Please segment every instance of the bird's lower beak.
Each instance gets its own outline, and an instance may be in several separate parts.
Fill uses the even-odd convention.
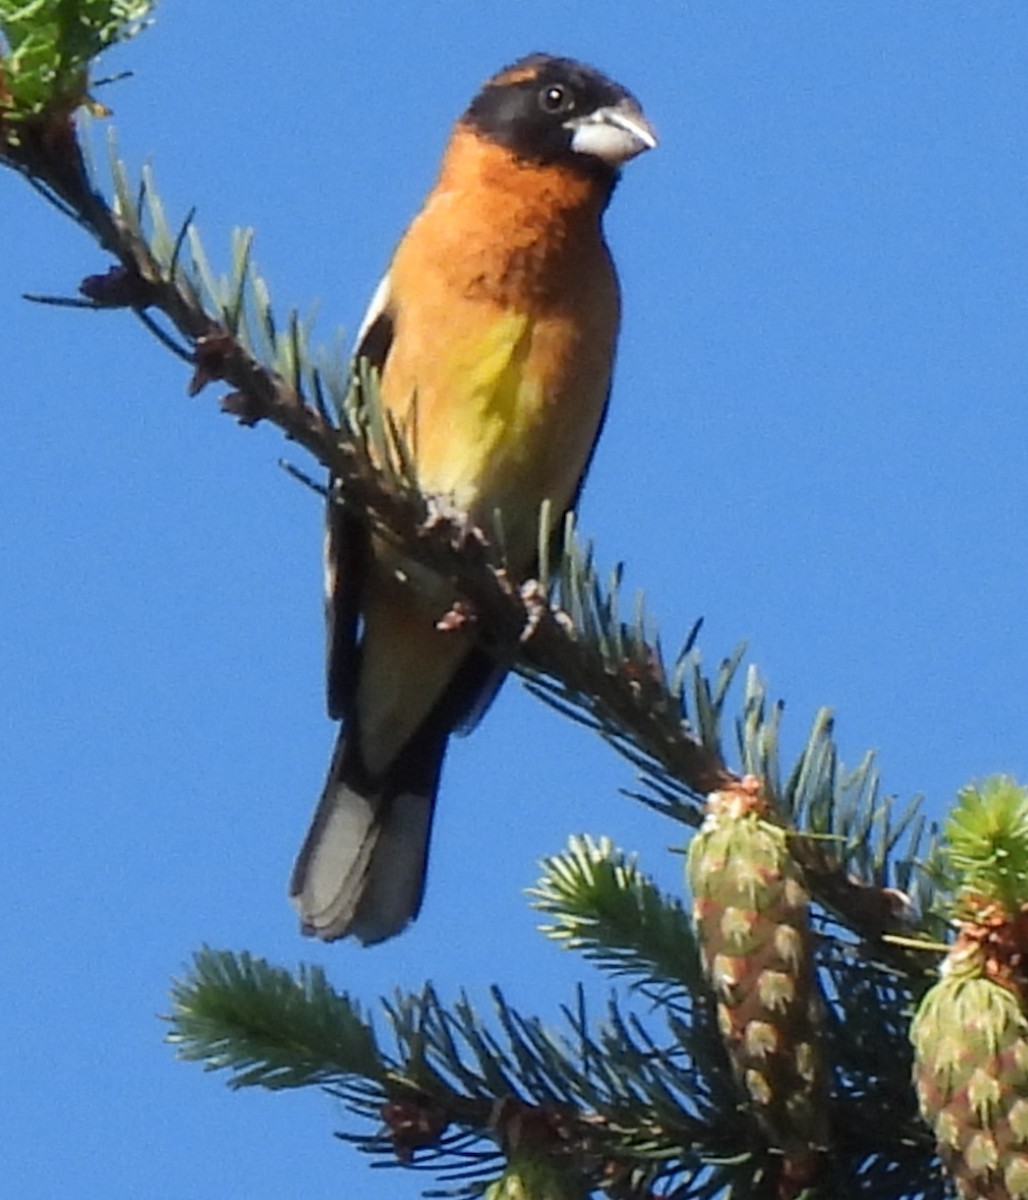
[[[573,132],[571,146],[574,151],[592,155],[613,166],[618,166],[646,150],[658,145],[655,132],[636,103],[629,98],[614,105],[602,107],[581,118],[577,118],[568,123]]]

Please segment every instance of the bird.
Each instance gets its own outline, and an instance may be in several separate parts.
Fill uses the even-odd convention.
[[[377,371],[382,406],[414,465],[418,486],[426,496],[440,498],[484,529],[499,521],[506,568],[526,579],[537,559],[543,501],[556,531],[578,498],[607,410],[620,316],[620,288],[601,222],[624,163],[657,144],[654,131],[633,94],[597,70],[570,58],[534,52],[489,77],[452,129],[436,183],[400,240],[358,333],[354,358]],[[448,739],[476,722],[497,692],[503,673],[466,629],[439,629],[440,616],[398,579],[394,554],[344,507],[330,502],[326,525],[327,708],[341,728],[315,815],[294,867],[289,887],[304,933],[330,942],[350,935],[366,946],[394,937],[415,918],[422,904],[434,808]]]

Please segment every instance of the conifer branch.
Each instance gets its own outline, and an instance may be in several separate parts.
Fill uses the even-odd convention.
[[[609,1178],[648,1187],[658,1179],[677,1179],[683,1196],[695,1194],[688,1185],[717,1170],[717,1160],[738,1141],[738,1122],[734,1112],[710,1101],[725,1088],[719,1056],[687,1059],[673,1040],[663,1045],[611,1000],[606,1021],[595,1028],[586,1016],[581,995],[575,1012],[567,1014],[571,1036],[558,1036],[513,1009],[498,989],[491,990],[498,1033],[482,1020],[466,996],[446,1007],[430,986],[419,995],[398,995],[384,1006],[395,1049],[387,1054],[368,1019],[350,997],[334,992],[318,969],[301,968],[295,977],[252,956],[204,949],[197,954],[190,972],[174,984],[170,1038],[181,1056],[230,1073],[230,1086],[280,1090],[316,1084],[330,1091],[361,1117],[378,1121],[377,1132],[347,1138],[371,1154],[397,1153],[403,1161],[430,1161],[436,1171],[464,1173],[473,1165],[480,1180],[526,1122],[547,1129],[547,1151],[592,1187]],[[755,1145],[749,1172],[760,1169]]]
[[[332,990],[320,968],[301,967],[296,978],[245,953],[235,957],[203,948],[195,957],[190,982],[174,982],[172,989],[176,1031],[170,1039],[183,1059],[199,1059],[211,1070],[230,1070],[232,1087],[260,1086],[274,1090],[330,1083],[356,1075],[372,1080],[382,1079],[381,1055],[373,1030],[356,1003]]]
[[[607,838],[594,841],[587,837],[572,837],[564,852],[544,859],[542,879],[528,892],[535,908],[550,917],[553,923],[542,926],[543,933],[567,948],[579,952],[613,976],[626,978],[646,994],[665,1002],[685,1000],[704,984],[690,919],[679,899],[666,896],[638,868],[634,858],[617,851]]]
[[[499,1152],[510,1154],[524,1128],[532,1128],[551,1158],[583,1184],[628,1198],[658,1194],[684,1197],[763,1194],[777,1164],[736,1093],[709,1005],[698,992],[686,1012],[669,996],[642,1019],[611,998],[602,1022],[589,1018],[581,991],[564,1013],[568,1031],[560,1035],[516,1011],[497,988],[492,990],[493,1020],[485,1021],[465,995],[447,1006],[430,986],[418,994],[399,994],[383,1006],[390,1047],[355,1001],[332,990],[318,970],[302,968],[295,977],[254,957],[204,949],[174,988],[170,1039],[181,1056],[230,1073],[230,1086],[278,1089],[320,1085],[373,1129],[340,1135],[374,1157],[393,1157],[475,1190],[494,1172]],[[931,1153],[931,1133],[919,1123],[908,1084],[910,1055],[893,976],[868,970],[835,950],[829,1000],[847,1005],[827,1031],[845,1087],[836,1100],[837,1158],[833,1197],[872,1195],[878,1200],[919,1195],[940,1200],[946,1190]]]

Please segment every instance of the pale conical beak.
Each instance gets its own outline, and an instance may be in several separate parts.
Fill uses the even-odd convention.
[[[658,144],[655,132],[636,103],[628,98],[614,105],[599,108],[585,116],[572,119],[566,126],[572,130],[572,151],[591,155],[615,167]]]

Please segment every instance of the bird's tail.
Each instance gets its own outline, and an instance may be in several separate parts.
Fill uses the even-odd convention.
[[[430,831],[446,736],[435,738],[430,746],[409,747],[414,753],[404,753],[381,780],[368,780],[351,739],[339,737],[319,804],[293,870],[289,892],[300,913],[304,933],[329,941],[352,935],[365,944],[380,942],[397,934],[418,914],[424,891]]]

